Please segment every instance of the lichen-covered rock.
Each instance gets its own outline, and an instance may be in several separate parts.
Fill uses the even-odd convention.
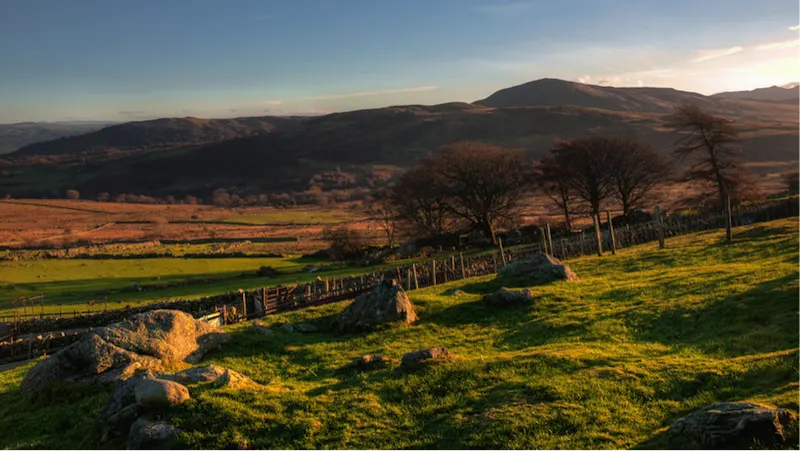
[[[669,438],[676,443],[702,448],[747,449],[757,444],[761,447],[770,447],[788,445],[797,446],[798,421],[796,415],[788,410],[746,402],[722,403],[708,406],[675,421],[668,430]]]
[[[145,416],[135,421],[132,425],[129,432],[127,444],[127,449],[135,450],[138,449],[154,449],[160,444],[175,437],[180,431],[178,429],[163,421],[153,421]]]
[[[401,362],[402,368],[409,370],[414,370],[432,364],[445,362],[451,360],[454,356],[444,347],[433,347],[431,348],[417,350],[407,353],[402,357]]]
[[[573,282],[578,280],[578,276],[566,265],[559,260],[547,254],[539,253],[528,259],[522,260],[514,260],[499,270],[499,277],[518,277],[523,278],[532,284],[543,284],[559,280],[564,280],[568,282]]]
[[[532,290],[528,289],[520,291],[513,291],[504,287],[496,292],[484,296],[483,300],[488,306],[502,308],[530,303],[533,298]]]
[[[386,368],[390,367],[396,364],[397,360],[380,355],[365,355],[351,361],[339,369],[344,370],[368,371]]]
[[[146,379],[137,384],[134,391],[135,400],[137,405],[147,408],[153,408],[170,407],[178,405],[189,400],[190,396],[188,389],[184,386],[176,382],[162,379]]]
[[[381,282],[373,291],[357,297],[334,321],[334,330],[338,332],[352,332],[373,330],[379,326],[391,324],[412,324],[418,319],[413,305],[402,288],[394,281],[394,280]]]
[[[218,387],[224,387],[237,389],[258,388],[262,388],[262,386],[241,373],[228,369],[213,383]]]
[[[155,357],[167,363],[178,362],[197,363],[205,353],[228,341],[228,337],[221,329],[206,322],[195,320],[190,314],[175,310],[154,310],[132,316],[126,320],[97,330],[97,335],[109,342],[127,350],[141,354]]]
[[[214,364],[205,366],[192,368],[184,370],[168,376],[164,376],[163,379],[171,380],[182,383],[195,383],[214,382],[226,372],[226,368]]]
[[[59,381],[72,382],[93,382],[106,383],[131,377],[137,369],[159,369],[182,363],[195,363],[208,351],[227,341],[227,337],[222,330],[205,322],[196,320],[189,314],[174,310],[155,310],[135,315],[124,321],[97,329],[83,336],[77,341],[36,364],[26,375],[21,384],[21,390],[28,395]]]

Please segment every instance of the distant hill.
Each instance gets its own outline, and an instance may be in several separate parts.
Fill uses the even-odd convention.
[[[112,122],[90,121],[82,121],[68,122],[26,122],[7,124],[0,124],[0,154],[8,153],[30,144],[88,133],[98,130],[106,126],[116,124]]]
[[[495,108],[568,105],[604,109],[614,111],[622,111],[644,113],[670,113],[676,104],[692,103],[706,109],[719,110],[722,106],[717,102],[701,94],[681,91],[670,88],[622,88],[592,85],[556,79],[545,78],[497,91],[485,99],[474,102],[475,104]]]
[[[796,84],[790,84],[782,87],[774,86],[746,91],[742,91],[724,92],[712,95],[712,98],[738,99],[745,100],[750,100],[774,102],[782,102],[791,103],[800,97],[800,87]]]
[[[27,145],[14,152],[13,157],[36,155],[53,155],[113,149],[138,149],[210,143],[269,132],[300,121],[296,118],[265,116],[228,119],[169,118],[124,123],[103,128],[99,130],[77,136],[68,137]]]
[[[679,103],[689,102],[734,119],[742,130],[744,157],[762,169],[798,160],[798,105],[781,103],[706,97],[699,94],[661,88],[616,88],[585,85],[560,80],[544,79],[500,91],[475,104],[456,102],[430,106],[408,105],[352,111],[305,118],[169,119],[121,124],[79,137],[26,147],[0,163],[5,169],[5,178],[0,177],[0,194],[7,192],[17,196],[51,195],[73,187],[89,198],[101,192],[146,194],[159,196],[192,194],[206,197],[216,188],[227,188],[243,194],[303,191],[309,188],[311,180],[321,174],[340,174],[342,179],[357,179],[365,183],[375,168],[407,169],[447,144],[463,140],[477,140],[518,150],[537,160],[547,155],[555,139],[600,134],[623,134],[638,138],[665,154],[672,149],[677,135],[665,126],[666,115]],[[82,151],[107,146],[161,146],[157,152],[125,152],[99,157],[84,157]],[[32,154],[57,151],[75,153],[46,158]]]

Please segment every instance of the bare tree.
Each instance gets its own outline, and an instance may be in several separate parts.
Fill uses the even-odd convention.
[[[599,213],[601,203],[614,193],[615,186],[610,169],[612,161],[611,155],[616,144],[613,138],[597,136],[557,142],[551,151],[553,155],[553,160],[568,176],[568,185],[575,191],[576,196],[589,204],[590,212],[593,216]]]
[[[748,173],[742,164],[740,154],[734,146],[740,139],[734,121],[713,115],[696,106],[686,104],[677,107],[671,119],[671,127],[682,135],[676,143],[675,154],[681,162],[690,158],[694,161],[685,173],[686,179],[710,182],[714,184],[720,201],[720,205],[723,209],[728,196],[733,197],[733,188],[742,184]]]
[[[570,185],[570,174],[564,166],[560,165],[552,158],[547,158],[536,165],[535,169],[536,173],[535,180],[543,193],[549,197],[562,210],[564,217],[567,231],[572,229],[570,210],[570,205],[577,197],[574,191]]]
[[[397,181],[390,189],[389,195],[398,219],[405,221],[415,232],[431,236],[439,236],[451,231],[454,225],[454,221],[448,214],[446,205],[447,201],[446,194],[432,188],[438,184],[436,180],[438,176],[434,170],[434,162],[430,157],[415,167],[410,169],[401,175]]]
[[[496,226],[501,221],[512,221],[517,214],[521,201],[530,187],[531,166],[520,152],[511,151],[497,146],[476,142],[464,141],[444,147],[439,155],[431,162],[433,170],[438,174],[433,188],[445,194],[448,200],[446,206],[454,215],[470,223],[474,229],[479,230],[496,244]]]
[[[658,183],[663,181],[668,171],[668,167],[659,155],[648,146],[635,140],[623,137],[610,138],[610,159],[608,169],[615,188],[616,195],[622,207],[624,216],[628,217],[633,207],[639,206],[649,193]]]
[[[397,208],[393,202],[390,191],[384,188],[377,191],[374,198],[368,204],[367,211],[371,218],[377,221],[379,226],[386,236],[389,249],[394,247],[397,234],[397,221],[398,219]]]

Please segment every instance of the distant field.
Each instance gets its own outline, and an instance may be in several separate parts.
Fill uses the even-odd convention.
[[[232,215],[224,218],[223,222],[257,224],[274,224],[278,223],[299,224],[332,224],[356,220],[363,219],[363,214],[354,214],[345,210],[322,211],[316,210],[291,210],[285,209],[267,213],[249,213]]]

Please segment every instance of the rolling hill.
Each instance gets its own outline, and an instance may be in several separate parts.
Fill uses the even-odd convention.
[[[113,122],[91,121],[81,121],[77,122],[26,122],[7,124],[0,124],[0,154],[10,153],[22,147],[35,143],[80,135],[98,130],[109,125],[113,125]]]
[[[712,95],[711,98],[718,98],[762,101],[771,102],[785,102],[789,103],[796,102],[800,94],[800,86],[795,85],[791,87],[784,87],[774,86],[746,91],[742,91],[724,92]]]
[[[136,149],[210,143],[269,132],[295,123],[300,119],[284,117],[266,116],[228,119],[168,118],[125,123],[111,126],[89,133],[27,145],[14,152],[14,156],[49,155],[105,150],[110,148],[121,149]]]
[[[233,188],[242,193],[305,191],[312,177],[323,172],[369,173],[374,166],[408,167],[445,145],[462,140],[478,140],[520,150],[536,160],[548,154],[554,139],[599,134],[625,134],[643,140],[662,152],[669,153],[677,136],[663,125],[666,116],[677,103],[691,102],[737,120],[743,135],[742,149],[746,160],[758,163],[761,171],[798,159],[798,105],[716,98],[664,88],[609,88],[545,79],[500,91],[474,104],[457,102],[431,106],[409,105],[344,112],[309,118],[247,118],[225,120],[170,119],[124,124],[66,141],[71,144],[60,151],[80,149],[83,142],[99,148],[113,140],[117,146],[164,145],[158,152],[140,152],[109,159],[74,158],[67,164],[24,166],[26,153],[60,150],[53,142],[27,148],[13,154],[10,175],[0,179],[0,193],[9,192],[16,196],[45,194],[73,187],[90,197],[100,192],[160,195],[208,195],[218,187]],[[224,140],[237,132],[245,136]],[[169,142],[190,144],[169,147]],[[255,129],[273,132],[256,134]],[[236,125],[219,125],[232,120]],[[188,122],[192,125],[168,126]],[[151,134],[136,135],[137,131]]]

